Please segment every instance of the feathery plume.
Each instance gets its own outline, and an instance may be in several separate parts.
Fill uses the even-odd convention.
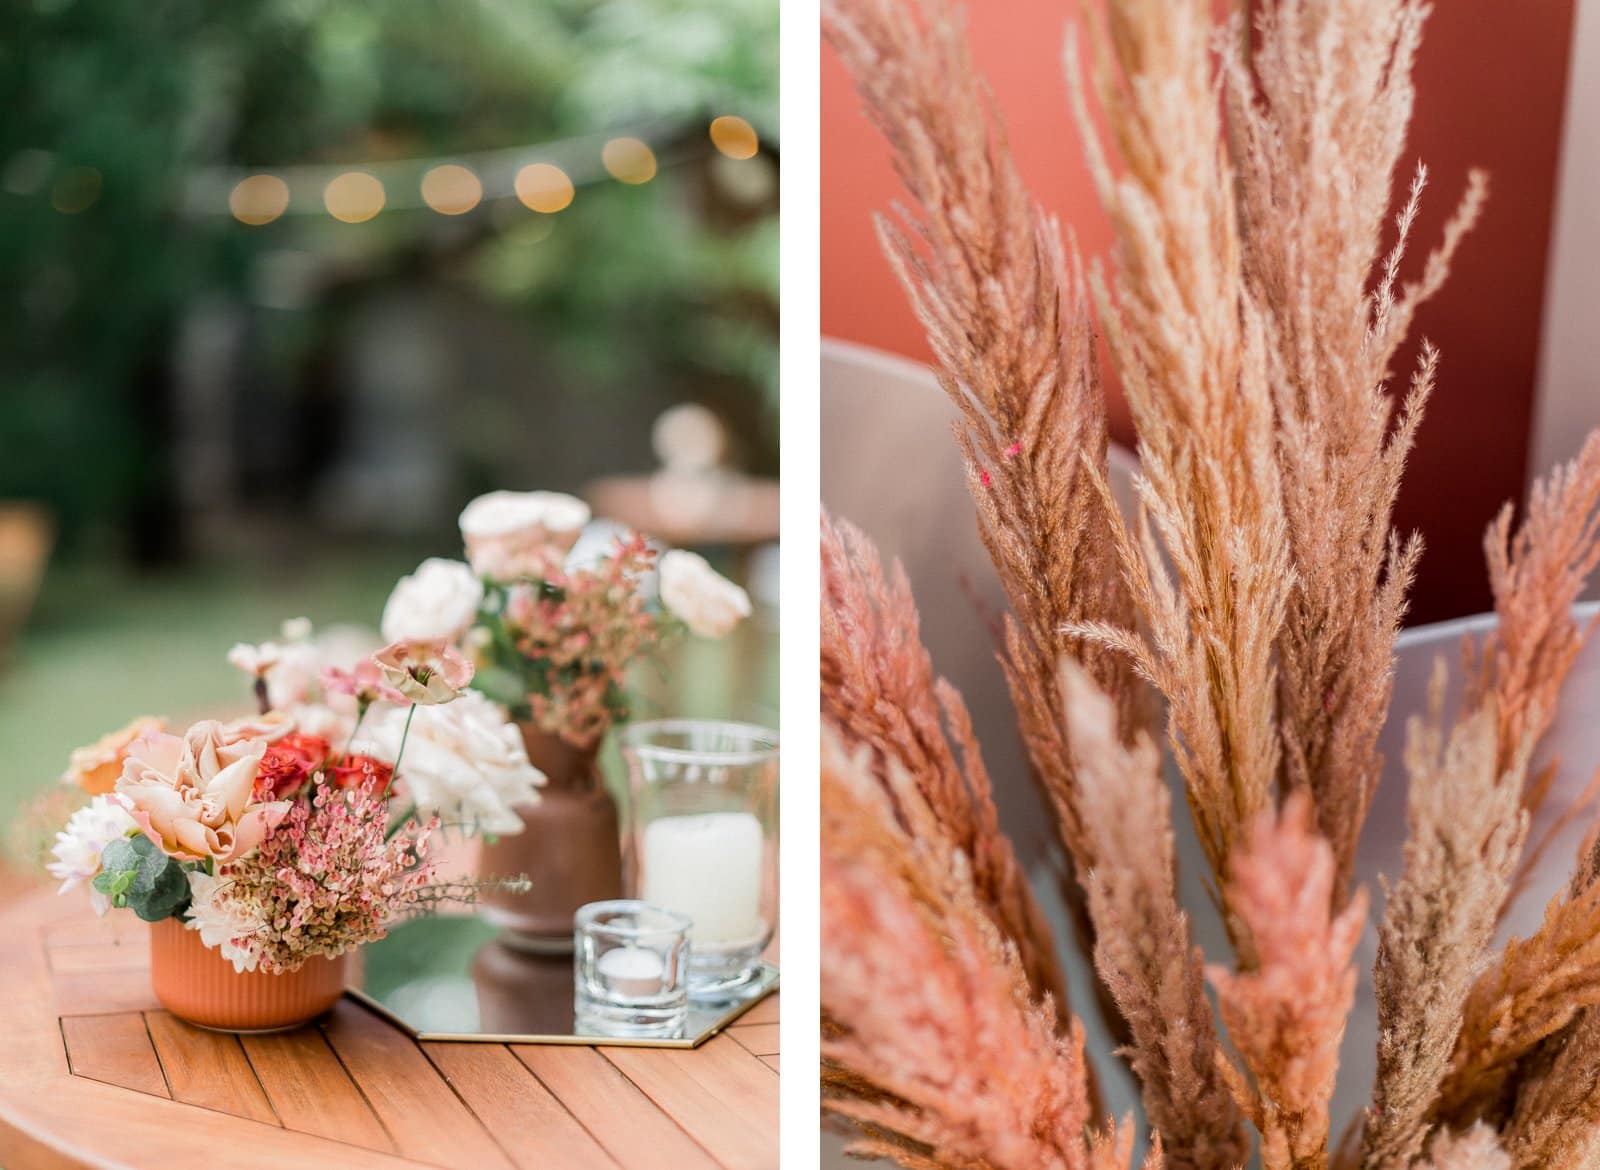
[[[874,751],[882,772],[892,760],[914,781],[948,847],[970,858],[976,891],[997,927],[1017,950],[1037,998],[1047,994],[1065,1008],[1065,984],[1048,927],[1033,898],[1011,843],[1000,828],[989,781],[964,702],[956,689],[935,676],[929,656],[920,639],[920,618],[903,568],[895,561],[886,572],[870,539],[853,525],[824,516],[822,523],[821,695],[823,716],[853,748],[863,744]],[[959,764],[945,724],[962,750]]]
[[[1580,1010],[1600,1004],[1600,883],[1576,893],[1565,891],[1548,904],[1541,926],[1525,940],[1512,939],[1496,962],[1478,977],[1468,997],[1448,1079],[1442,1089],[1438,1116],[1457,1124],[1483,1115],[1495,1120],[1504,1112],[1518,1061],[1574,1020]]]
[[[1096,842],[1100,861],[1084,880],[1094,927],[1096,968],[1129,1027],[1128,1055],[1140,1084],[1149,1123],[1165,1138],[1167,1163],[1176,1170],[1229,1170],[1244,1163],[1248,1150],[1239,1113],[1218,1071],[1219,1047],[1203,985],[1201,954],[1191,939],[1189,920],[1176,903],[1175,860],[1169,793],[1162,776],[1159,751],[1146,735],[1125,746],[1118,737],[1115,707],[1079,667],[1069,661],[1063,663],[1061,684],[1075,766],[1081,781],[1081,807],[1086,829]]]
[[[1600,1165],[1600,1011],[1585,1009],[1571,1025],[1542,1045],[1539,1052],[1519,1068],[1516,1104],[1505,1129],[1505,1145],[1514,1170],[1543,1170],[1559,1166],[1563,1170],[1593,1170]]]
[[[1098,683],[1116,696],[1123,732],[1129,737],[1152,720],[1148,692],[1121,656],[1076,643],[1063,627],[1084,620],[1131,626],[1134,613],[1106,537],[1106,521],[1083,466],[1105,468],[1107,442],[1105,415],[1081,274],[1065,259],[1056,225],[1041,212],[1022,184],[987,87],[973,66],[959,13],[950,0],[824,0],[825,32],[855,81],[869,115],[887,140],[912,207],[900,209],[905,228],[880,217],[880,237],[934,348],[941,384],[962,415],[958,432],[981,534],[1010,602],[1002,658],[1022,738],[1038,782],[1050,798],[1062,837],[1079,869],[1094,864],[1077,819],[1055,676],[1058,659],[1069,649],[1081,656]]]
[[[1486,178],[1474,172],[1464,199],[1417,282],[1400,287],[1397,278],[1425,179],[1421,168],[1396,222],[1396,240],[1384,247],[1394,176],[1414,104],[1412,66],[1427,8],[1421,0],[1279,0],[1259,7],[1252,52],[1247,53],[1239,15],[1219,42],[1238,194],[1244,269],[1253,304],[1261,306],[1274,404],[1288,541],[1297,579],[1277,642],[1284,773],[1290,787],[1308,787],[1340,867],[1334,893],[1343,904],[1358,835],[1383,766],[1375,747],[1390,703],[1394,642],[1421,547],[1418,536],[1402,541],[1390,524],[1401,475],[1434,380],[1436,353],[1426,345],[1394,428],[1388,367],[1420,304],[1443,284],[1454,250],[1479,214]]]
[[[1090,1114],[1080,1026],[1074,1021],[1059,1031],[1053,1002],[1034,999],[1015,951],[994,926],[977,894],[965,855],[948,847],[915,783],[894,760],[887,761],[888,789],[864,752],[848,756],[837,735],[829,729],[823,744],[821,906],[830,936],[822,958],[823,1009],[830,1026],[823,1031],[824,1109],[861,1126],[868,1135],[857,1152],[894,1158],[909,1167],[992,1167],[996,1170],[1089,1170],[1084,1129]]]
[[[1532,486],[1524,520],[1512,536],[1512,505],[1508,502],[1485,533],[1484,545],[1498,622],[1478,653],[1478,670],[1468,679],[1472,695],[1494,693],[1500,714],[1500,749],[1502,764],[1528,736],[1536,743],[1554,719],[1561,687],[1590,630],[1574,621],[1571,610],[1600,560],[1600,430],[1594,431],[1575,459],[1557,468]],[[1552,765],[1528,784],[1522,801],[1531,813],[1541,808],[1556,772]]]
[[[1138,533],[1132,532],[1102,495],[1119,558],[1149,635],[1096,622],[1073,625],[1070,632],[1124,653],[1169,701],[1169,735],[1201,841],[1218,882],[1228,873],[1228,859],[1270,800],[1278,763],[1273,655],[1293,579],[1281,506],[1262,316],[1244,286],[1235,206],[1209,49],[1212,30],[1209,0],[1111,0],[1101,21],[1086,10],[1093,90],[1123,169],[1115,176],[1092,120],[1074,37],[1066,52],[1070,89],[1092,177],[1116,234],[1112,288],[1095,276],[1095,300],[1140,440]]]
[[[1448,1071],[1464,1005],[1489,944],[1525,838],[1528,818],[1519,805],[1527,747],[1502,774],[1497,757],[1498,723],[1492,697],[1456,723],[1445,737],[1442,712],[1446,676],[1443,662],[1436,663],[1428,717],[1409,720],[1405,761],[1409,779],[1404,873],[1387,897],[1374,976],[1379,1023],[1378,1068],[1374,1096],[1363,1131],[1363,1166],[1370,1170],[1403,1170],[1420,1157],[1442,1081]]]
[[[1108,1123],[1106,1132],[1091,1134],[1089,1140],[1090,1170],[1131,1170],[1134,1132],[1131,1117],[1127,1117],[1119,1125]],[[1141,1166],[1142,1170],[1166,1170],[1175,1164],[1168,1161],[1160,1137],[1154,1139]]]
[[[1325,1170],[1328,1164],[1328,1112],[1338,1061],[1338,1050],[1355,990],[1356,973],[1350,963],[1367,913],[1364,891],[1358,891],[1338,916],[1331,911],[1336,865],[1330,844],[1317,832],[1310,795],[1299,791],[1288,798],[1280,815],[1262,814],[1247,845],[1232,858],[1227,899],[1248,934],[1255,967],[1236,974],[1214,966],[1207,969],[1232,1046],[1239,1053],[1245,1072],[1219,1057],[1219,1065],[1235,1096],[1260,1133],[1263,1170]]]
[[[1415,1170],[1511,1170],[1513,1163],[1494,1131],[1483,1125],[1477,1125],[1458,1136],[1442,1131],[1431,1144],[1428,1161],[1416,1164]],[[1551,1163],[1563,1166],[1564,1170],[1575,1170],[1569,1163]]]

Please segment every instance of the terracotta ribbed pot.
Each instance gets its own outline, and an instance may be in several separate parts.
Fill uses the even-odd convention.
[[[347,956],[311,958],[299,970],[288,973],[237,972],[217,949],[205,947],[198,932],[187,929],[177,918],[151,924],[151,982],[156,997],[174,1015],[199,1027],[230,1032],[261,1032],[285,1030],[306,1023],[330,1009],[343,994]]]
[[[480,876],[487,878],[528,876],[532,888],[525,893],[491,890],[479,901],[480,914],[506,931],[503,941],[510,947],[543,953],[565,953],[571,951],[574,914],[583,904],[622,897],[622,869],[618,809],[603,783],[597,764],[598,746],[580,749],[527,723],[520,726],[531,763],[547,776],[538,803],[515,807],[525,826],[523,832],[485,843],[481,853]]]

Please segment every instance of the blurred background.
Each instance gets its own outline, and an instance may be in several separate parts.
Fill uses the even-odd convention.
[[[572,490],[605,514],[706,553],[756,595],[757,618],[726,644],[688,646],[652,680],[645,708],[776,721],[777,214],[777,4],[770,0],[403,0],[367,6],[326,0],[159,0],[22,0],[0,22],[0,453],[0,817],[59,773],[69,749],[140,712],[190,717],[245,698],[222,655],[233,642],[272,638],[285,617],[374,624],[391,584],[426,555],[459,556],[455,517],[468,498],[493,488]]]

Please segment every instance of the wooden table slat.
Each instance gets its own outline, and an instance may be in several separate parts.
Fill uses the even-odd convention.
[[[617,1163],[562,1103],[503,1045],[448,1043],[426,1043],[421,1046],[431,1061],[492,1135],[524,1170],[553,1166],[574,1170],[617,1170]]]
[[[49,946],[48,951],[51,971],[58,974],[86,972],[113,969],[125,972],[140,969],[148,969],[149,963],[148,937],[140,939],[113,940],[97,943],[79,943]]]
[[[601,1053],[730,1170],[775,1170],[777,1165],[778,1113],[778,1084],[758,1058],[727,1035],[720,1035],[692,1052],[642,1048],[602,1048]]]
[[[595,1049],[512,1044],[511,1052],[559,1099],[625,1170],[657,1170],[668,1166],[676,1170],[720,1170],[720,1164],[680,1126]]]
[[[754,1055],[764,1057],[778,1054],[780,1050],[779,1024],[756,1024],[728,1029],[727,1034],[733,1038],[743,1047]]]
[[[99,968],[90,970],[55,973],[52,983],[57,1013],[62,1017],[161,1010],[162,1006],[155,996],[147,979],[125,970]]]
[[[74,1017],[62,1020],[61,1027],[71,1070],[74,1074],[154,1096],[169,1097],[168,1087],[143,1017],[137,1012]]]
[[[242,1048],[275,1114],[286,1129],[386,1152],[396,1148],[385,1129],[320,1032],[313,1027],[282,1033],[240,1037]]]
[[[174,1100],[277,1126],[279,1121],[237,1037],[196,1028],[164,1012],[146,1013],[145,1022]]]
[[[350,999],[317,1024],[279,1034],[237,1037],[194,1029],[166,1013],[149,990],[149,927],[129,914],[95,918],[83,899],[63,899],[46,889],[21,895],[0,912],[0,962],[14,1019],[0,1052],[0,1164],[11,1170],[108,1170],[121,1166],[200,1167],[221,1155],[231,1170],[279,1170],[287,1164],[361,1170],[769,1170],[777,1165],[777,1056],[757,1051],[777,1047],[777,1000],[759,1004],[728,1032],[694,1051],[431,1043],[424,1046]]]
[[[514,1164],[412,1040],[367,1009],[343,999],[323,1021],[323,1033],[404,1155],[459,1170],[512,1170]]]

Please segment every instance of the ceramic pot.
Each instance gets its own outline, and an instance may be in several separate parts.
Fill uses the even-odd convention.
[[[167,919],[151,925],[151,982],[156,997],[172,1014],[192,1024],[212,1030],[249,1033],[286,1030],[305,1023],[328,1011],[342,995],[345,986],[346,954],[336,958],[314,957],[293,973],[237,972],[218,950],[204,946],[197,931],[188,930],[179,919]]]
[[[570,953],[575,911],[586,903],[622,897],[622,868],[618,808],[603,784],[597,764],[598,745],[582,750],[529,724],[520,725],[530,761],[547,777],[537,803],[515,806],[525,825],[523,832],[485,843],[480,856],[479,872],[483,878],[527,876],[532,886],[525,894],[499,890],[485,892],[478,906],[483,917],[505,930],[505,945],[539,953]]]

